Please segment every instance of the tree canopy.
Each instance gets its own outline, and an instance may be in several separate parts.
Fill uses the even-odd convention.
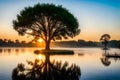
[[[50,41],[52,40],[56,41],[54,40],[61,40],[63,38],[67,39],[69,37],[73,38],[74,37],[80,33],[80,29],[78,29],[79,25],[79,24],[76,18],[66,9],[59,5],[57,6],[53,4],[38,4],[40,3],[37,4],[32,7],[26,7],[20,12],[21,13],[17,15],[17,19],[15,20],[13,20],[13,26],[16,31],[21,35],[24,36],[26,34],[31,35],[35,38],[33,39],[36,40],[40,38],[41,38],[45,41],[46,45],[45,49],[50,49]]]

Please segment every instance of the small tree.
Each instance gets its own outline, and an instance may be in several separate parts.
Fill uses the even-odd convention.
[[[105,51],[107,49],[107,45],[110,39],[110,35],[109,34],[105,34],[101,36],[100,40],[104,46]]]
[[[50,44],[51,40],[59,40],[57,39],[61,40],[63,38],[67,39],[69,37],[73,38],[74,37],[80,33],[80,29],[78,29],[79,24],[76,18],[67,10],[61,6],[56,6],[52,4],[37,4],[32,7],[28,7],[24,8],[25,9],[21,11],[20,14],[17,15],[17,19],[15,20],[13,20],[13,24],[14,28],[19,34],[23,36],[24,35],[26,34],[31,35],[33,36],[35,40],[41,38],[44,40],[45,44],[45,49],[48,50],[50,49]]]

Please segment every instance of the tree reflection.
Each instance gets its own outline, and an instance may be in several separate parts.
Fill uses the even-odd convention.
[[[4,52],[2,51],[4,50],[0,48],[0,53]]]
[[[103,65],[108,66],[111,64],[111,60],[110,62],[109,59],[107,57],[103,57],[102,59],[101,57],[101,61]]]
[[[102,59],[101,57],[100,59],[103,65],[108,66],[110,66],[111,62],[111,60],[118,61],[116,60],[120,60],[120,58],[117,54],[116,56],[116,52],[115,54],[106,53],[102,55]]]
[[[103,52],[102,58],[100,58],[101,61],[104,66],[109,66],[111,63],[111,61],[108,61],[110,60],[106,57],[107,56],[105,55],[110,53],[106,51],[108,50],[104,49],[104,54]]]
[[[45,60],[43,61],[44,60],[35,59],[35,61],[27,61],[29,67],[28,67],[21,63],[22,64],[17,64],[19,65],[15,68],[14,69],[12,73],[12,80],[79,80],[79,79],[81,75],[80,67],[75,64],[73,64],[69,66],[69,63],[67,62],[63,63],[60,61],[55,61],[55,60],[51,62],[50,61],[50,56],[49,54],[45,54]]]
[[[12,54],[15,53],[17,55],[23,53],[27,52],[26,51],[26,49],[22,48],[0,48],[0,53],[4,54],[4,53],[8,55],[10,55],[12,52]]]

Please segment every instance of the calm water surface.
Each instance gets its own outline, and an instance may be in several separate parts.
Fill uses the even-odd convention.
[[[81,76],[80,80],[120,80],[120,59],[118,58],[109,58],[109,63],[110,64],[106,65],[101,61],[101,58],[104,58],[103,53],[104,55],[104,51],[103,51],[99,48],[57,48],[59,49],[74,50],[75,54],[73,55],[54,55],[50,56],[51,61],[55,60],[56,61],[62,61],[64,63],[66,60],[70,64],[74,63],[81,67]],[[22,63],[27,64],[26,60],[30,60],[32,61],[36,59],[36,58],[43,59],[44,59],[44,56],[42,55],[36,55],[34,54],[34,50],[37,50],[41,48],[0,48],[0,80],[12,80],[11,76],[12,74],[12,70],[16,67],[18,63]],[[120,49],[111,48],[108,52],[112,54],[116,53],[120,54]]]

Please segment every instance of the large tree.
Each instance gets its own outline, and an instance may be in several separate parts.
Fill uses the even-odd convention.
[[[69,37],[73,38],[74,37],[80,33],[80,29],[78,29],[79,25],[79,24],[76,18],[66,9],[61,6],[57,6],[53,4],[38,4],[40,3],[37,4],[32,7],[26,7],[20,12],[21,13],[17,15],[17,19],[15,20],[13,20],[13,24],[14,28],[19,34],[23,36],[24,35],[26,34],[31,35],[35,38],[33,39],[36,40],[40,38],[42,38],[45,42],[45,49],[48,50],[50,49],[50,44],[51,40],[57,40],[57,39],[61,40],[63,38],[67,39]]]

